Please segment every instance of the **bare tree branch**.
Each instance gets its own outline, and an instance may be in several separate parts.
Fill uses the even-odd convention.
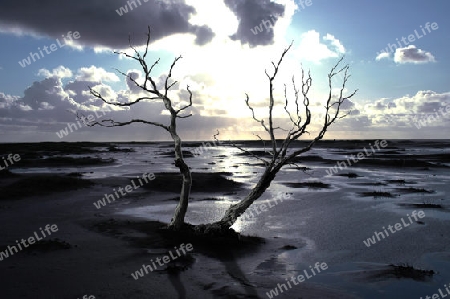
[[[256,118],[254,109],[249,103],[249,98],[248,94],[246,94],[246,98],[245,102],[248,108],[251,110],[253,119],[257,122],[260,123],[263,128],[268,132],[269,132],[269,130],[264,123],[264,120],[262,119],[260,120]]]
[[[92,121],[87,125],[92,126],[117,127],[140,123],[160,127],[169,132],[174,142],[175,166],[178,167],[183,178],[180,199],[171,222],[169,226],[176,229],[180,229],[184,223],[184,220],[187,209],[192,182],[191,172],[188,166],[184,161],[181,139],[177,131],[177,118],[189,118],[193,114],[179,115],[179,113],[192,106],[192,92],[188,85],[187,90],[189,94],[189,103],[177,110],[173,108],[173,103],[169,96],[169,92],[178,81],[171,82],[174,67],[182,57],[180,56],[175,58],[171,65],[163,87],[158,87],[155,80],[152,76],[152,71],[161,59],[158,59],[149,67],[145,59],[147,55],[150,41],[151,33],[150,27],[148,27],[147,37],[145,49],[143,55],[132,45],[130,36],[129,40],[129,44],[134,53],[133,55],[123,52],[115,52],[116,54],[123,55],[139,63],[144,73],[144,78],[143,83],[140,83],[129,74],[116,70],[120,74],[131,81],[136,86],[153,96],[145,96],[136,98],[125,103],[110,101],[106,100],[99,92],[89,86],[91,95],[107,104],[122,107],[129,107],[143,101],[161,100],[165,108],[170,114],[170,125],[165,125],[161,123],[157,122],[140,119],[133,119],[129,121],[118,122],[112,119],[106,119],[99,121]],[[79,115],[80,120],[85,116]]]
[[[91,127],[95,126],[112,127],[117,127],[129,125],[133,123],[142,123],[155,126],[160,127],[168,131],[169,127],[157,122],[148,121],[140,119],[133,119],[129,121],[123,122],[119,122],[115,121],[112,119],[106,119],[99,121],[89,121],[88,117],[87,117],[82,113],[78,111],[75,114],[78,119],[82,121],[87,126]]]
[[[89,86],[87,87],[90,89],[90,93],[95,97],[101,100],[105,103],[109,105],[119,106],[122,107],[131,106],[141,101],[146,100],[151,100],[160,99],[160,97],[141,97],[136,99],[132,102],[125,103],[117,102],[112,102],[105,99],[104,99],[102,95],[93,89]]]
[[[169,85],[168,82],[169,80],[172,76],[172,71],[177,62],[182,58],[182,56],[178,56],[173,62],[171,66],[168,74],[165,81],[165,91],[164,96],[167,97],[167,94],[171,87],[175,84],[176,84],[176,81],[173,83]]]
[[[356,94],[357,90],[347,96],[343,95],[347,81],[349,77],[348,72],[349,66],[346,65],[337,71],[343,58],[340,59],[328,74],[329,92],[325,107],[326,112],[324,117],[324,121],[320,130],[315,137],[305,146],[299,149],[288,152],[293,141],[298,140],[304,133],[309,134],[307,129],[311,123],[311,119],[310,100],[308,95],[312,84],[312,79],[309,71],[306,75],[302,67],[302,85],[301,89],[297,89],[294,78],[292,80],[292,86],[294,94],[295,113],[289,111],[289,101],[287,93],[287,85],[284,86],[284,109],[292,125],[281,145],[278,147],[274,131],[278,128],[273,126],[274,89],[273,85],[281,63],[284,57],[293,44],[291,44],[282,54],[280,59],[277,64],[272,62],[274,69],[273,74],[270,76],[266,69],[265,73],[269,80],[269,128],[265,126],[263,120],[256,119],[254,111],[249,104],[249,97],[246,93],[246,103],[251,110],[253,119],[263,125],[263,126],[269,134],[273,149],[272,154],[272,160],[264,165],[267,167],[257,183],[247,196],[239,202],[230,206],[221,219],[213,225],[222,228],[227,228],[234,224],[238,217],[242,215],[250,205],[262,195],[269,186],[283,166],[290,164],[295,165],[298,169],[295,158],[300,155],[310,150],[315,143],[323,137],[328,129],[340,116],[340,108],[344,101],[351,98]],[[331,79],[342,71],[344,73],[344,77],[337,100],[333,100]],[[304,105],[304,119],[300,112],[300,104]],[[301,104],[300,101],[300,96],[304,97]]]
[[[256,155],[250,151],[239,146],[230,140],[230,145],[234,147],[251,156],[256,159],[257,159],[261,161],[265,164],[266,168],[270,163],[270,162]]]
[[[192,106],[193,102],[192,101],[193,94],[191,90],[190,89],[189,84],[187,87],[187,90],[189,94],[189,104],[186,105],[182,107],[178,110],[177,111],[177,115],[180,111],[181,112],[186,109]],[[185,117],[179,116],[177,117],[182,118],[183,118]],[[189,116],[185,116],[187,117],[191,116],[192,114],[189,115]]]
[[[293,152],[287,157],[287,153],[293,141],[298,140],[303,134],[310,134],[307,129],[311,123],[312,116],[310,108],[310,103],[309,94],[312,84],[312,78],[309,70],[306,74],[303,68],[301,70],[302,78],[301,91],[296,87],[295,76],[292,77],[292,87],[294,96],[295,114],[295,118],[289,110],[289,101],[286,84],[284,87],[284,109],[293,126],[290,130],[286,130],[280,127],[275,127],[273,123],[273,110],[275,102],[274,95],[274,82],[279,70],[281,64],[285,56],[292,46],[292,42],[282,53],[280,58],[277,63],[271,62],[274,69],[271,76],[266,69],[265,73],[269,81],[269,127],[266,126],[263,119],[259,119],[255,116],[255,112],[249,103],[249,95],[246,94],[245,103],[251,111],[253,119],[259,123],[269,135],[272,146],[272,162],[266,167],[270,170],[281,168],[284,164],[291,164],[295,157],[310,150],[315,143],[323,137],[328,129],[337,119],[345,117],[348,114],[340,115],[341,106],[346,99],[349,99],[355,95],[357,90],[347,96],[343,95],[347,81],[350,76],[348,75],[349,65],[341,66],[344,57],[341,57],[331,69],[328,75],[329,92],[325,107],[326,111],[324,117],[324,121],[321,129],[317,135],[308,145],[303,148]],[[333,101],[332,90],[332,78],[342,73],[344,74],[343,81],[338,96],[337,100]],[[288,133],[280,146],[278,146],[275,134],[276,129],[280,129]],[[304,108],[304,120],[300,112],[300,93],[303,98],[302,104]],[[258,139],[262,139],[258,134]]]

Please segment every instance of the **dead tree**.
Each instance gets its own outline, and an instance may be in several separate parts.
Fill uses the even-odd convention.
[[[149,66],[146,61],[150,39],[150,26],[148,30],[145,50],[143,54],[139,53],[131,43],[130,38],[130,48],[134,51],[134,55],[130,55],[124,52],[114,52],[114,53],[123,55],[138,62],[143,70],[145,78],[143,83],[139,83],[131,76],[117,70],[120,74],[126,77],[143,91],[145,91],[149,96],[140,97],[126,102],[112,102],[107,100],[97,91],[89,87],[91,95],[101,100],[107,104],[122,107],[130,107],[142,101],[162,101],[166,110],[170,113],[170,124],[167,125],[157,122],[140,119],[134,119],[124,122],[118,122],[111,119],[107,119],[100,121],[93,121],[86,124],[90,126],[98,125],[108,127],[116,127],[129,125],[135,123],[141,123],[154,126],[159,127],[169,132],[174,142],[175,162],[175,166],[178,167],[182,177],[182,186],[180,195],[180,199],[175,211],[169,227],[177,230],[182,227],[188,206],[188,201],[191,189],[192,179],[190,170],[183,157],[182,148],[182,141],[177,131],[177,118],[189,118],[192,114],[181,115],[186,109],[192,106],[192,92],[187,85],[187,90],[189,94],[189,103],[178,109],[174,109],[173,102],[169,96],[169,91],[177,82],[169,82],[172,77],[172,71],[176,64],[182,57],[176,57],[171,65],[163,87],[159,89],[151,73],[155,66],[159,63],[159,59]],[[86,123],[86,118],[80,115],[78,116]]]
[[[284,57],[292,46],[292,42],[283,52],[277,64],[272,61],[273,71],[272,75],[265,71],[269,85],[268,124],[263,120],[257,117],[255,111],[251,105],[249,96],[246,94],[245,103],[250,110],[254,121],[258,122],[264,130],[268,136],[271,144],[270,159],[254,155],[250,152],[242,148],[235,145],[239,149],[246,152],[256,158],[263,161],[265,165],[265,169],[257,184],[246,197],[239,202],[230,206],[221,220],[211,224],[197,226],[197,230],[203,232],[224,232],[229,229],[244,212],[264,193],[283,166],[294,163],[295,158],[309,151],[317,141],[322,139],[330,126],[338,119],[347,115],[341,115],[341,106],[346,99],[349,99],[356,94],[357,90],[347,96],[343,96],[346,84],[350,76],[348,73],[349,65],[340,66],[343,59],[343,57],[337,62],[328,74],[328,81],[329,91],[325,106],[325,113],[322,126],[320,130],[314,138],[307,143],[307,145],[299,149],[291,149],[292,142],[298,140],[304,133],[309,134],[308,129],[311,123],[310,100],[308,96],[309,91],[312,85],[312,79],[309,71],[307,76],[302,68],[302,83],[301,90],[298,90],[293,76],[292,81],[292,85],[296,110],[292,112],[289,111],[288,106],[289,102],[286,85],[284,85],[284,110],[292,125],[289,130],[285,130],[280,127],[275,127],[273,119],[273,112],[275,104],[274,83]],[[342,84],[340,88],[338,96],[334,97],[332,93],[332,79],[337,75],[342,75]],[[276,137],[276,130],[286,131],[286,137],[280,143]],[[300,112],[303,108],[304,113]]]
[[[263,161],[265,165],[265,170],[258,182],[248,195],[238,203],[230,206],[221,220],[213,223],[194,226],[190,226],[195,232],[203,234],[208,233],[220,233],[227,232],[236,221],[267,189],[283,166],[294,163],[295,158],[310,150],[317,141],[322,139],[328,129],[336,120],[345,116],[340,116],[342,103],[356,94],[356,90],[347,96],[343,95],[348,78],[349,65],[340,67],[343,57],[337,62],[328,75],[329,94],[325,106],[325,113],[322,126],[318,134],[304,147],[296,150],[292,149],[292,143],[305,134],[311,122],[310,100],[308,94],[312,84],[310,72],[306,75],[302,68],[302,85],[301,90],[297,89],[294,78],[292,78],[292,86],[294,94],[294,103],[296,108],[294,112],[290,112],[288,108],[289,101],[286,84],[284,88],[284,109],[292,125],[289,130],[284,130],[280,127],[275,127],[273,119],[273,112],[275,104],[274,83],[283,59],[292,46],[292,44],[283,51],[278,63],[271,62],[274,69],[272,74],[265,72],[269,82],[268,125],[264,120],[257,117],[247,94],[245,101],[252,114],[252,118],[260,124],[269,137],[271,144],[270,159],[259,157],[235,145],[238,148]],[[89,86],[90,93],[95,97],[110,105],[122,107],[129,107],[143,101],[150,101],[161,100],[170,115],[170,124],[166,125],[161,123],[139,119],[134,119],[124,122],[118,122],[111,119],[86,123],[86,117],[78,115],[87,125],[92,126],[98,125],[109,127],[125,126],[135,123],[141,123],[159,127],[169,132],[174,142],[175,158],[175,164],[179,169],[183,178],[180,199],[169,227],[178,230],[184,227],[184,219],[187,211],[192,182],[191,173],[183,158],[181,139],[177,132],[177,118],[190,118],[191,114],[179,115],[192,105],[192,92],[187,85],[187,90],[189,94],[189,103],[178,109],[173,108],[173,103],[168,94],[170,90],[177,82],[170,83],[173,68],[182,56],[175,58],[170,68],[163,87],[159,89],[151,73],[154,67],[159,63],[159,58],[150,66],[145,62],[150,40],[150,28],[148,28],[146,48],[143,56],[132,45],[130,39],[130,47],[134,52],[134,56],[123,52],[116,52],[136,61],[140,64],[145,75],[144,83],[139,83],[129,75],[119,71],[118,72],[129,79],[138,87],[149,94],[150,96],[141,97],[124,103],[108,101],[99,93]],[[332,96],[332,78],[343,74],[342,84],[337,99]],[[287,132],[284,139],[280,144],[276,136],[277,129]],[[304,109],[303,118],[300,110]]]

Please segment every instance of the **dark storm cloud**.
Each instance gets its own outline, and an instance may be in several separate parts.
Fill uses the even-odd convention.
[[[269,0],[225,0],[225,4],[235,13],[239,21],[239,25],[236,33],[231,36],[231,39],[241,41],[242,44],[248,44],[251,46],[265,45],[272,44],[274,40],[274,33],[270,25],[275,25],[277,16],[283,16],[285,9],[283,5],[272,2]],[[256,29],[257,26],[261,26],[262,31]],[[262,23],[265,22],[266,26]]]
[[[129,1],[119,0],[64,1],[52,0],[39,1],[33,0],[3,0],[0,11],[0,25],[1,31],[13,31],[21,30],[27,32],[33,32],[40,35],[47,35],[56,39],[70,31],[78,31],[81,37],[76,41],[83,45],[100,46],[118,49],[128,48],[128,36],[132,36],[133,44],[140,45],[145,43],[145,34],[149,25],[152,30],[152,41],[177,33],[190,33],[196,36],[196,43],[200,45],[208,43],[214,35],[211,29],[206,26],[191,25],[188,21],[189,17],[195,13],[195,8],[184,3],[184,0],[133,0]],[[122,12],[122,16],[119,15],[120,8],[127,6],[128,13]]]
[[[196,39],[195,41],[197,45],[204,45],[208,43],[214,36],[215,35],[211,29],[212,28],[210,28],[206,26],[197,26],[195,29]]]

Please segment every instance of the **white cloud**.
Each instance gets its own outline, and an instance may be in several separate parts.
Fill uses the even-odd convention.
[[[327,35],[323,37],[323,40],[328,41],[330,41],[332,45],[336,48],[338,52],[343,54],[346,52],[345,48],[339,40],[337,39],[332,35],[328,33],[327,34]]]
[[[397,128],[414,128],[413,119],[436,113],[441,108],[450,105],[450,92],[444,93],[438,93],[434,91],[426,90],[419,91],[413,96],[407,95],[394,99],[383,98],[364,106],[362,110],[372,121],[374,128],[395,126]],[[445,123],[445,118],[441,118],[442,122],[436,122],[432,125],[441,126]],[[450,114],[445,117],[449,118]]]
[[[330,41],[331,46],[321,42],[320,33],[314,30],[311,30],[307,32],[302,34],[300,38],[300,43],[296,50],[298,54],[302,60],[310,61],[318,63],[322,60],[329,58],[335,58],[345,53],[345,49],[341,42],[332,35],[328,34],[323,37],[323,40]]]
[[[109,48],[100,46],[95,46],[94,48],[93,46],[94,53],[99,54],[106,53],[108,54],[112,52],[113,51]]]
[[[434,56],[429,52],[416,48],[417,47],[413,45],[409,45],[408,47],[396,49],[394,57],[394,61],[397,63],[403,64],[408,63],[416,63],[414,64],[423,63],[434,62],[435,60]]]
[[[382,52],[378,54],[376,58],[377,62],[378,61],[382,59],[386,59],[390,58],[390,54],[387,52]]]
[[[224,1],[218,1],[214,0],[210,1],[186,0],[186,4],[190,5],[196,8],[196,13],[192,15],[189,21],[191,24],[198,25],[202,25],[207,24],[213,30],[216,35],[223,36],[229,36],[236,32],[239,23],[236,17],[232,11],[226,6]]]
[[[111,82],[116,82],[120,81],[120,80],[116,74],[111,72],[107,72],[105,69],[91,65],[89,68],[85,67],[79,69],[77,73],[76,80],[80,81],[99,82],[104,82],[102,81]]]
[[[41,102],[41,107],[38,108],[38,110],[53,110],[55,107],[51,105],[47,102]]]
[[[46,78],[49,77],[68,78],[72,77],[73,75],[72,71],[69,69],[61,65],[51,71],[48,70],[44,68],[39,70],[38,72],[38,76],[42,76]]]

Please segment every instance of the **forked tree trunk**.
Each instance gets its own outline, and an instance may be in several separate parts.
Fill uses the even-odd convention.
[[[283,58],[292,46],[292,42],[283,52],[278,63],[271,62],[274,68],[273,74],[265,73],[269,80],[270,86],[269,119],[268,126],[264,123],[264,119],[258,119],[255,115],[255,111],[248,101],[250,96],[246,95],[246,104],[251,111],[253,119],[260,124],[269,135],[272,145],[272,161],[261,159],[265,162],[266,168],[258,183],[245,198],[238,203],[230,206],[221,220],[211,224],[193,226],[196,231],[205,233],[218,231],[223,232],[227,231],[236,221],[266,190],[282,167],[294,158],[310,150],[314,143],[322,138],[330,125],[338,118],[341,106],[344,100],[352,98],[357,90],[345,98],[343,94],[348,77],[347,72],[349,68],[346,64],[340,71],[338,67],[343,58],[341,58],[328,74],[329,95],[325,106],[326,110],[322,129],[309,145],[304,148],[295,151],[286,158],[286,153],[292,141],[298,140],[304,133],[308,133],[307,128],[311,121],[311,112],[309,108],[310,103],[308,94],[312,81],[309,71],[306,77],[302,68],[302,88],[298,90],[292,78],[295,97],[296,114],[288,112],[288,100],[285,86],[285,98],[286,102],[284,108],[292,124],[292,128],[288,132],[281,146],[278,149],[275,132],[279,127],[274,127],[273,120],[273,111],[275,103],[273,83]],[[130,43],[131,48],[136,55],[131,55],[125,52],[114,52],[138,61],[144,70],[144,83],[138,83],[131,75],[118,71],[143,91],[148,92],[150,96],[141,97],[125,103],[108,101],[99,93],[90,87],[90,93],[107,104],[122,107],[129,107],[144,100],[157,100],[162,99],[166,109],[171,114],[171,122],[170,126],[157,122],[140,119],[134,119],[124,122],[117,122],[113,120],[91,121],[90,126],[99,125],[112,127],[129,125],[135,123],[143,123],[163,128],[170,133],[174,142],[175,164],[180,170],[182,177],[182,186],[179,201],[169,227],[175,230],[179,230],[183,227],[192,185],[192,179],[190,169],[184,160],[181,145],[181,141],[176,129],[176,118],[189,118],[192,114],[180,116],[179,113],[192,106],[192,92],[187,85],[187,90],[189,94],[189,103],[175,110],[167,94],[177,81],[170,83],[173,68],[181,56],[174,59],[166,78],[163,92],[158,88],[156,82],[151,75],[153,69],[159,61],[159,58],[150,66],[145,62],[150,40],[150,28],[149,26],[145,51],[142,56]],[[332,77],[344,72],[344,76],[339,98],[333,102],[332,91]],[[305,108],[305,118],[302,123],[299,106],[299,94],[303,96],[303,104]]]

